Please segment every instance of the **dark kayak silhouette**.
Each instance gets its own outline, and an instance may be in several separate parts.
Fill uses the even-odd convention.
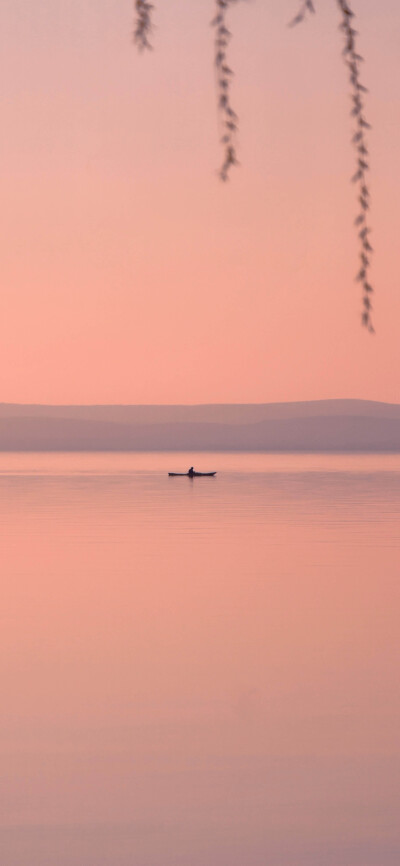
[[[191,472],[189,471],[185,473],[181,473],[169,472],[168,474],[169,476],[178,477],[212,477],[216,475],[216,472],[199,472],[193,471]]]

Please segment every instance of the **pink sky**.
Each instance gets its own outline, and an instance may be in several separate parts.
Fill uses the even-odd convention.
[[[358,253],[353,223],[356,191],[348,181],[354,171],[348,91],[336,2],[317,2],[317,15],[295,31],[284,26],[297,10],[297,0],[241,3],[229,14],[233,31],[232,64],[236,72],[232,100],[240,118],[239,155],[241,166],[224,187],[215,176],[220,160],[212,62],[211,5],[199,0],[170,0],[156,5],[153,53],[139,57],[131,43],[131,3],[102,0],[44,0],[39,5],[20,0],[3,0],[0,10],[2,134],[1,147],[1,256],[0,400],[20,402],[128,403],[253,402],[342,397],[400,401],[400,300],[398,264],[400,125],[398,121],[400,8],[397,0],[353,0],[359,14],[360,48],[367,60],[362,76],[370,88],[368,111],[373,171],[371,175],[376,337],[372,338],[359,326],[360,290],[354,280]]]

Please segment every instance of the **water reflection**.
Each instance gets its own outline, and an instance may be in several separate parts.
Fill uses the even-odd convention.
[[[392,866],[400,860],[397,821],[399,739],[398,639],[400,464],[398,456],[196,455],[194,466],[220,470],[216,479],[169,479],[166,472],[188,465],[188,455],[2,455],[0,461],[0,523],[3,587],[1,677],[3,696],[0,741],[4,782],[1,809],[3,866],[65,866],[174,866],[178,864],[232,866],[349,864],[353,866]]]

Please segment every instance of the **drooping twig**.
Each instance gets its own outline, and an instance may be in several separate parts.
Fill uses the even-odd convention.
[[[151,17],[154,6],[146,0],[135,0],[134,5],[136,16],[133,34],[134,41],[138,46],[139,50],[150,49],[152,48],[149,38],[152,30],[152,22]]]
[[[369,281],[370,257],[372,250],[369,238],[371,231],[367,218],[370,200],[369,186],[367,180],[367,173],[369,169],[369,155],[365,131],[370,128],[364,114],[364,95],[367,91],[360,79],[360,65],[363,59],[358,53],[356,47],[357,32],[353,27],[354,14],[350,6],[350,0],[336,0],[342,16],[340,27],[344,35],[345,45],[343,53],[350,79],[352,106],[351,114],[356,124],[356,128],[352,139],[357,155],[356,171],[351,180],[358,186],[358,197],[359,209],[355,220],[360,244],[360,267],[356,277],[363,287],[363,298],[362,324],[373,334],[371,295],[374,291]],[[231,87],[233,72],[229,64],[227,56],[231,35],[227,25],[227,14],[230,7],[238,0],[214,0],[216,7],[216,15],[211,23],[214,29],[215,64],[218,110],[222,128],[221,142],[224,149],[224,157],[219,173],[222,180],[227,181],[232,166],[237,165],[236,140],[238,125],[238,117],[231,104]],[[150,40],[153,5],[149,0],[133,0],[136,13],[134,40],[140,49],[151,48]],[[294,26],[300,23],[310,14],[315,13],[314,0],[300,0],[299,10],[288,26]]]
[[[215,32],[214,44],[215,48],[215,63],[218,111],[221,122],[222,131],[221,140],[224,150],[224,158],[219,172],[220,178],[224,181],[228,180],[230,168],[238,164],[236,152],[236,135],[238,127],[238,117],[231,104],[231,85],[233,72],[229,65],[227,57],[227,51],[231,36],[226,19],[228,9],[237,0],[216,0],[216,14],[211,24]]]
[[[354,119],[356,127],[352,140],[356,151],[356,171],[352,178],[353,183],[357,184],[359,210],[355,220],[355,225],[359,230],[358,234],[360,242],[360,267],[356,279],[361,283],[363,291],[363,299],[362,323],[372,334],[374,330],[371,315],[372,308],[371,297],[373,289],[369,281],[370,257],[372,250],[369,239],[371,230],[367,217],[370,201],[370,194],[367,176],[369,169],[369,153],[366,138],[366,131],[370,126],[365,117],[364,110],[364,95],[367,91],[360,79],[360,65],[363,59],[357,52],[356,43],[357,32],[353,27],[354,14],[347,0],[337,0],[342,16],[340,27],[344,35],[345,43],[343,54],[349,72],[352,106],[351,115]]]
[[[300,6],[299,10],[297,14],[289,23],[289,27],[295,26],[303,21],[308,13],[315,13],[315,8],[312,0],[303,0]]]

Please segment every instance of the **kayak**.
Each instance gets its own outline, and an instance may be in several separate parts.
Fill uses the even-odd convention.
[[[212,477],[216,475],[216,472],[209,472],[207,473],[197,472],[196,471],[190,474],[188,472],[184,473],[179,473],[169,472],[168,474],[171,478],[171,476],[176,477]]]

